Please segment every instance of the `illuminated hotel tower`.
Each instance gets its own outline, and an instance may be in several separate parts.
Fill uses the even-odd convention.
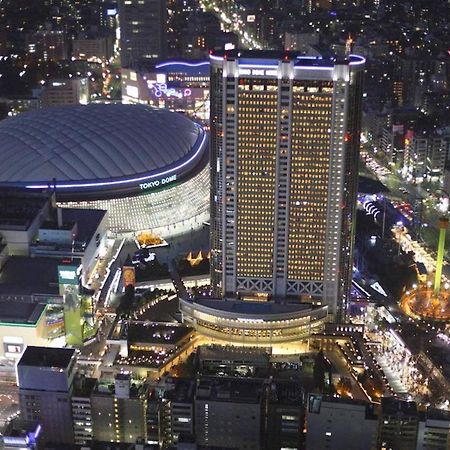
[[[342,321],[351,284],[352,257],[357,185],[362,86],[364,58],[353,55],[342,61],[300,56],[294,53],[246,51],[230,51],[211,54],[211,180],[212,184],[211,211],[212,282],[214,295],[231,297],[266,296],[271,300],[292,297],[329,304],[329,311]]]

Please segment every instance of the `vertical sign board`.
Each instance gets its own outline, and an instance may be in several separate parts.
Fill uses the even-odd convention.
[[[83,344],[83,334],[81,308],[81,301],[79,293],[79,279],[77,273],[78,266],[62,265],[58,267],[58,279],[60,292],[63,296],[64,308],[64,320],[66,341],[68,345],[79,346]]]
[[[123,272],[122,270],[123,278],[123,283],[124,287],[126,287],[131,284],[134,288],[136,284],[135,267],[133,266],[123,266]]]

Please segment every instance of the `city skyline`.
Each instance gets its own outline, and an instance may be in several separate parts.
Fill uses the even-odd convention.
[[[446,0],[0,0],[0,447],[5,450],[119,450],[421,450],[450,448],[450,259],[448,230],[450,194],[450,2]]]

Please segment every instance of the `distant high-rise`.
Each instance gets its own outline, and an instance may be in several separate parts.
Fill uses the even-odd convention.
[[[303,56],[293,53],[246,51],[231,51],[211,54],[211,132],[210,136],[212,193],[211,209],[212,282],[214,295],[230,296],[279,298],[294,297],[329,304],[329,312],[342,319],[351,284],[353,239],[357,185],[362,86],[364,58],[355,55],[339,60]]]
[[[135,67],[142,61],[165,57],[167,42],[166,38],[167,18],[167,0],[119,0],[119,13],[121,56],[121,63],[122,67]]]

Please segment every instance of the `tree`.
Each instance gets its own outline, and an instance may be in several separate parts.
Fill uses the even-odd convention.
[[[135,296],[135,290],[133,285],[126,285],[124,295],[121,297],[119,305],[116,311],[117,315],[124,317],[129,317],[131,314],[133,309]]]
[[[322,350],[320,350],[316,356],[314,363],[313,372],[314,384],[316,388],[323,392],[325,385],[325,379],[326,361]]]

